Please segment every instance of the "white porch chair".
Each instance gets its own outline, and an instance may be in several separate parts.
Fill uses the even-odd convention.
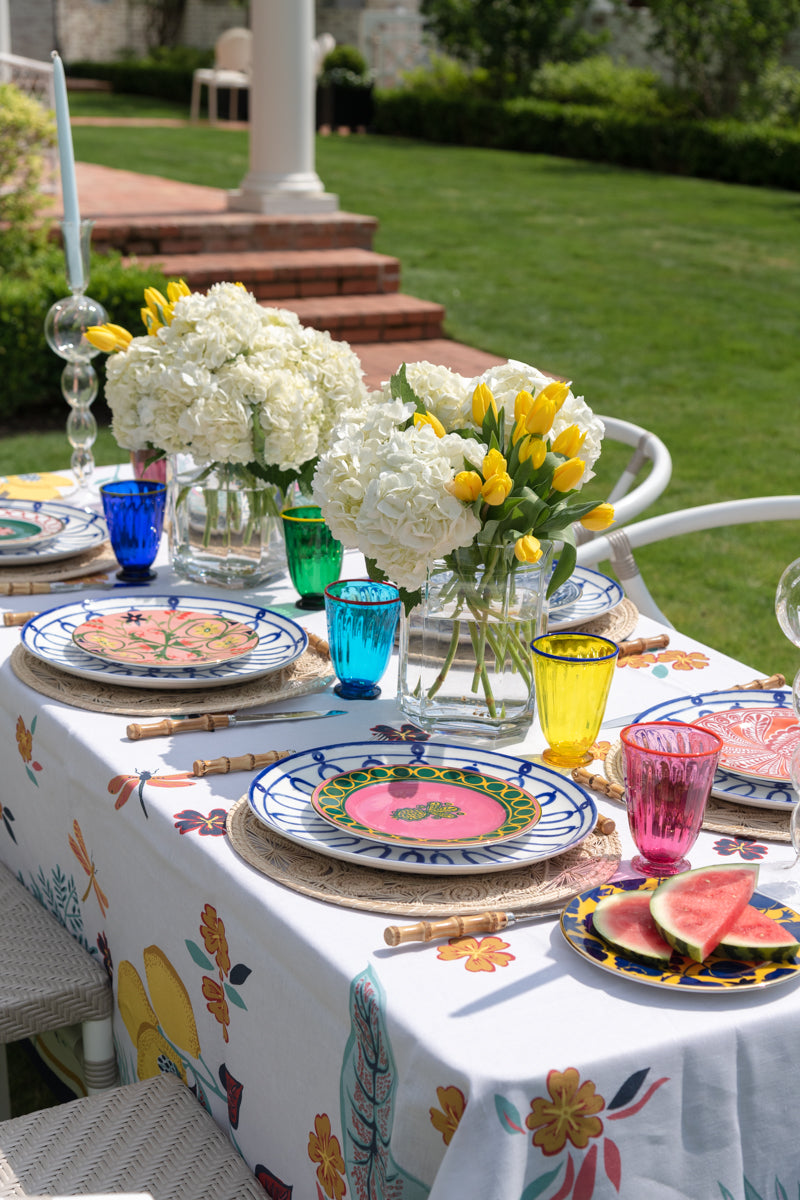
[[[238,91],[249,89],[252,60],[252,32],[245,27],[235,27],[222,32],[215,45],[215,62],[213,68],[198,68],[193,74],[190,116],[191,121],[198,121],[202,86],[206,86],[208,90],[209,121],[213,123],[217,121],[217,92],[219,88],[229,88],[229,99],[228,118],[235,118],[238,111]]]
[[[0,864],[0,1030],[0,1120],[10,1115],[10,1104],[5,1045],[47,1031],[81,1023],[84,1077],[90,1095],[111,1087],[118,1081],[112,1031],[112,993],[110,981],[104,969],[33,896],[4,864]]]
[[[662,494],[670,482],[672,471],[672,460],[665,443],[655,434],[634,423],[610,416],[599,415],[605,426],[605,441],[612,440],[633,448],[633,453],[606,499],[615,509],[615,518],[613,528],[624,524],[641,514]],[[602,536],[578,525],[574,528],[579,546]],[[649,465],[648,473],[638,484],[634,485],[643,468]]]
[[[174,1074],[163,1075],[48,1108],[0,1123],[0,1196],[99,1197],[106,1193],[163,1200],[265,1200],[265,1192],[232,1144],[194,1095]]]
[[[732,525],[781,520],[800,520],[800,494],[742,499],[694,507],[649,518],[628,526],[600,534],[577,548],[578,565],[590,567],[608,560],[626,595],[634,602],[641,613],[670,626],[670,622],[655,602],[641,574],[633,553],[638,548],[679,535]]]

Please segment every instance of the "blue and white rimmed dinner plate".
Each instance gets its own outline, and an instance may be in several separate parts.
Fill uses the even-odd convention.
[[[241,602],[191,596],[126,594],[97,600],[85,599],[44,612],[30,619],[21,631],[22,644],[34,656],[69,674],[123,686],[153,689],[201,689],[251,680],[287,666],[298,658],[306,648],[308,639],[303,629],[295,622],[265,608]],[[73,631],[90,619],[120,613],[181,608],[229,619],[252,627],[258,635],[258,645],[242,658],[211,665],[170,669],[143,667],[105,661],[85,653],[73,641]]]
[[[653,706],[638,715],[635,721],[674,721],[691,724],[700,716],[737,708],[753,709],[764,708],[775,708],[793,711],[791,688],[763,691],[732,690],[676,697]],[[711,794],[720,799],[746,806],[790,810],[798,799],[789,783],[760,781],[742,776],[731,770],[718,768],[713,782]]]
[[[105,522],[100,513],[92,513],[60,502],[2,499],[2,509],[9,512],[16,510],[52,517],[63,522],[63,528],[53,537],[38,543],[15,549],[11,547],[0,549],[0,567],[13,567],[35,563],[63,559],[75,556],[101,544],[108,537]]]
[[[548,600],[548,607],[551,614],[557,611],[568,608],[573,605],[580,596],[582,591],[582,583],[571,576],[567,581],[562,584]]]
[[[548,624],[548,630],[552,632],[581,625],[608,612],[622,600],[624,595],[623,590],[618,582],[594,570],[577,566],[567,582],[573,581],[580,586],[580,592],[573,602],[557,610]]]
[[[329,745],[296,753],[264,769],[251,783],[247,799],[256,817],[270,829],[293,842],[334,858],[388,870],[435,874],[464,874],[508,870],[550,858],[581,843],[593,830],[598,812],[590,795],[570,779],[549,768],[494,751],[432,742],[381,744],[369,741]],[[315,790],[324,780],[343,773],[398,763],[460,768],[500,778],[535,796],[542,814],[530,830],[511,840],[492,845],[442,848],[410,847],[373,840],[337,828],[316,813],[310,800]]]
[[[2,506],[0,508],[0,553],[16,552],[33,545],[40,546],[56,537],[64,528],[64,520],[49,513],[30,507]]]
[[[585,959],[604,970],[639,983],[678,992],[717,994],[759,990],[770,986],[800,979],[800,961],[748,963],[712,953],[702,964],[675,952],[668,964],[661,966],[646,964],[627,957],[613,948],[593,931],[592,916],[600,899],[622,892],[656,888],[658,880],[637,878],[602,885],[573,897],[562,911],[560,926],[567,943]],[[761,893],[755,891],[749,903],[783,926],[795,939],[800,940],[800,914]]]

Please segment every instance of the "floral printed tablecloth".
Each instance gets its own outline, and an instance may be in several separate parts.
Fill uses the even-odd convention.
[[[791,1114],[800,1107],[800,991],[792,984],[760,993],[674,995],[605,973],[573,952],[554,921],[533,922],[493,935],[389,949],[382,940],[387,917],[324,904],[273,883],[234,854],[225,833],[225,812],[247,790],[249,775],[191,776],[194,759],[279,749],[299,750],[334,741],[420,737],[393,703],[394,663],[375,702],[297,701],[293,707],[347,707],[331,737],[331,721],[263,726],[145,741],[126,740],[126,717],[85,712],[45,699],[18,681],[6,662],[20,634],[1,627],[0,729],[5,740],[0,788],[0,856],[110,973],[114,982],[116,1044],[123,1081],[171,1070],[183,1078],[230,1136],[272,1197],[322,1200],[452,1200],[466,1196],[513,1200],[748,1198],[798,1195],[800,1152]],[[607,717],[622,717],[668,697],[744,683],[760,673],[672,631],[670,647],[618,667]],[[786,855],[787,847],[702,833],[691,859],[695,865]],[[300,614],[287,584],[258,597],[325,636],[324,614]],[[201,594],[196,586],[178,584],[162,559],[157,586],[176,594]],[[9,608],[54,607],[60,597],[9,599]],[[632,849],[619,807],[599,799],[621,828],[625,860]],[[535,754],[543,745],[536,727],[515,752]],[[641,620],[638,635],[661,631],[653,622]]]

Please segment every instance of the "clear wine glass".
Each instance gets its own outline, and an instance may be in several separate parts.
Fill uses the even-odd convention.
[[[784,634],[790,642],[800,649],[800,557],[788,565],[782,573],[776,590],[775,603],[775,611],[778,622]]]

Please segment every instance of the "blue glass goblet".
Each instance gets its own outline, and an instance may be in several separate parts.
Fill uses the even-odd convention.
[[[334,669],[340,681],[333,690],[345,699],[371,699],[380,695],[378,684],[388,665],[400,612],[399,589],[394,585],[361,579],[337,581],[328,585],[324,591],[330,652]]]
[[[113,551],[122,569],[116,575],[122,582],[139,583],[154,579],[156,575],[151,566],[157,554],[163,526],[166,497],[166,484],[151,480],[125,480],[103,485],[100,490],[106,522]]]

